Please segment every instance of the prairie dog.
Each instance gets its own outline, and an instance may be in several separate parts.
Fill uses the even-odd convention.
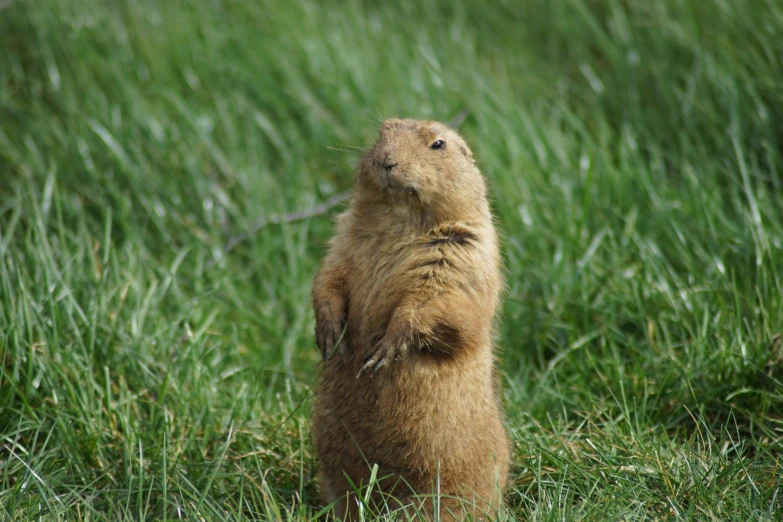
[[[432,518],[438,509],[442,520],[463,520],[468,512],[475,519],[494,514],[502,503],[510,459],[509,443],[504,427],[492,335],[493,322],[503,284],[498,245],[483,178],[465,141],[453,130],[437,122],[393,119],[383,122],[379,138],[361,159],[349,208],[337,218],[337,228],[313,287],[316,341],[325,361],[315,393],[313,436],[320,463],[320,493],[326,502],[337,500],[336,514],[347,521],[358,518],[358,500],[346,475],[357,488],[368,484],[372,465],[379,465],[373,503],[423,512]],[[437,502],[431,495],[437,490],[442,494]]]

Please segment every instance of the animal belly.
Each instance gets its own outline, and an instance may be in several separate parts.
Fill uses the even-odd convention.
[[[319,389],[314,428],[317,449],[325,472],[333,477],[333,486],[343,490],[352,489],[344,478],[346,473],[355,485],[367,484],[373,464],[378,465],[377,478],[382,479],[381,489],[399,495],[403,484],[419,493],[430,492],[438,480],[443,492],[465,485],[474,488],[480,483],[487,483],[494,475],[493,454],[501,453],[501,458],[506,458],[505,440],[498,407],[489,384],[490,375],[472,375],[477,369],[446,368],[413,360],[403,361],[371,378],[357,382],[354,375],[346,375]]]

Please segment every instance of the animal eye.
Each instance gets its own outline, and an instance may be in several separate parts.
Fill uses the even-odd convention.
[[[431,145],[431,149],[435,150],[442,149],[445,147],[445,142],[442,140],[437,140]]]

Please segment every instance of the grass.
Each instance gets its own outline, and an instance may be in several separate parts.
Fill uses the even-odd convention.
[[[378,115],[448,120],[465,108],[471,112],[462,127],[491,183],[504,249],[509,289],[499,330],[508,423],[515,447],[507,518],[528,520],[779,520],[783,513],[783,344],[783,7],[773,0],[656,0],[647,2],[564,0],[509,2],[318,2],[130,0],[5,0],[0,5],[0,514],[2,520],[305,520],[323,512],[313,475],[317,467],[309,434],[310,390],[318,370],[308,290],[332,227],[328,214],[264,227],[226,254],[225,244],[263,218],[307,210],[350,188],[357,151],[375,137]]]

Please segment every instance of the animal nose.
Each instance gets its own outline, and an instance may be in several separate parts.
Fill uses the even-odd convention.
[[[397,165],[397,162],[393,159],[391,155],[387,154],[386,154],[382,162],[383,167],[388,171],[390,171],[393,167]]]

